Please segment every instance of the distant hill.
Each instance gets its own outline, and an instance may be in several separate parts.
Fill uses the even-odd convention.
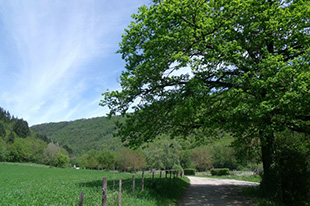
[[[72,150],[74,155],[79,156],[83,154],[92,149],[99,150],[116,150],[122,147],[122,144],[120,138],[113,137],[112,133],[116,131],[115,122],[117,120],[121,120],[121,117],[117,116],[110,119],[106,117],[102,117],[87,119],[83,119],[67,122],[51,123],[47,123],[33,126],[30,128],[45,135],[52,141],[58,142],[62,145],[66,145]]]

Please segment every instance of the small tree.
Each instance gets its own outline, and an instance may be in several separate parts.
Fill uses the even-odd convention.
[[[108,151],[102,151],[102,153],[101,151],[97,157],[97,160],[100,166],[100,168],[105,169],[112,169],[115,164],[115,156],[112,152]]]
[[[206,147],[198,147],[200,148],[195,148],[192,152],[192,160],[198,171],[204,171],[212,167],[212,158],[210,153]]]
[[[49,143],[45,149],[44,148],[43,154],[45,163],[48,164],[52,165],[53,163],[53,162],[57,156],[57,154],[61,152],[61,147],[60,149],[59,145],[53,143]]]
[[[117,166],[120,170],[125,171],[133,171],[140,170],[146,167],[146,161],[145,157],[143,153],[139,151],[130,150],[125,148],[117,152],[116,161]]]
[[[31,156],[31,150],[29,146],[25,143],[24,139],[19,138],[18,137],[12,145],[10,151],[12,161],[19,162],[24,162],[29,160]]]
[[[68,156],[61,153],[58,153],[56,158],[54,159],[53,164],[54,166],[63,168],[67,166],[69,164],[70,160]]]
[[[175,165],[180,165],[180,155],[181,148],[180,144],[176,141],[174,140],[160,139],[151,143],[150,143],[148,147],[144,149],[144,155],[145,153],[147,159],[148,165],[150,168],[163,169],[171,169]]]
[[[184,168],[189,168],[194,167],[191,156],[192,156],[192,155],[191,151],[187,150],[182,150],[180,153],[180,165]]]
[[[28,136],[30,134],[30,130],[28,126],[28,123],[25,121],[21,119],[18,119],[15,123],[13,127],[13,131],[20,137],[24,138]]]
[[[98,163],[98,158],[99,152],[95,150],[90,150],[90,151],[82,155],[82,158],[81,156],[79,163],[80,161],[80,165],[82,168],[95,169],[100,169],[99,162]]]
[[[231,145],[233,139],[229,138],[224,138],[213,143],[209,146],[208,147],[210,154],[212,158],[213,166],[216,168],[225,168],[236,169],[237,165],[237,160],[235,154],[234,148]]]

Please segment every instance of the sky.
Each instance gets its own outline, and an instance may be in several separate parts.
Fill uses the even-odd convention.
[[[107,89],[112,90],[120,89],[119,82],[119,77],[124,68],[125,63],[120,54],[116,54],[121,40],[121,36],[132,20],[131,15],[138,12],[138,7],[151,4],[151,0],[16,0],[0,0],[0,106],[16,117],[22,118],[32,125],[51,122],[68,121],[84,118],[103,116],[107,114],[109,109],[99,106],[102,95]]]

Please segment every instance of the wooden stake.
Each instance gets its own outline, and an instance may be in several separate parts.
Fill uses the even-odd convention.
[[[144,171],[142,171],[142,180],[141,187],[141,191],[144,192]]]
[[[133,198],[135,198],[135,175],[133,175],[132,179],[133,183],[132,181],[133,187]]]
[[[120,179],[119,182],[119,192],[118,201],[118,205],[121,206],[121,200],[122,186],[122,179]]]
[[[107,177],[103,177],[103,181],[102,196],[102,206],[107,206]]]
[[[79,204],[77,205],[82,206],[83,205],[84,193],[82,191],[80,195]]]

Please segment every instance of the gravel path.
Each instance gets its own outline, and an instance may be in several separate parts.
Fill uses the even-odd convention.
[[[237,191],[242,187],[251,186],[257,186],[258,183],[234,180],[222,179],[206,178],[198,177],[188,177],[190,180],[190,186],[188,187],[178,205],[181,206],[254,206],[250,199],[245,198],[240,196]]]

